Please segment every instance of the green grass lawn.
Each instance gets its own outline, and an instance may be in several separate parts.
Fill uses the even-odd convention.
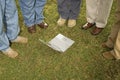
[[[31,35],[27,32],[27,28],[25,27],[21,13],[19,8],[19,20],[21,29],[21,33],[20,35],[27,37],[28,37],[29,41],[28,44],[23,44],[13,43],[11,47],[17,51],[18,53],[19,51],[19,55],[20,56],[15,59],[8,58],[8,57],[4,55],[0,52],[0,80],[120,80],[120,61],[107,60],[102,57],[102,52],[106,51],[108,50],[101,47],[101,43],[105,41],[110,33],[111,28],[115,20],[114,17],[115,7],[116,3],[115,0],[112,9],[111,14],[109,18],[108,23],[106,27],[100,35],[96,36],[92,36],[90,33],[91,29],[87,30],[83,30],[78,27],[82,26],[86,21],[85,12],[85,2],[83,1],[81,8],[81,12],[77,20],[77,25],[73,28],[69,28],[67,27],[68,26],[58,27],[56,23],[59,17],[59,16],[57,12],[57,7],[56,0],[48,0],[48,1],[44,9],[45,21],[49,24],[49,28],[45,30],[38,27],[37,26],[37,31],[36,33]],[[42,40],[48,41],[58,34],[59,33],[61,33],[66,36],[74,40],[75,42],[73,46],[69,48],[66,52],[62,53],[53,50],[40,42],[39,39],[44,39]]]

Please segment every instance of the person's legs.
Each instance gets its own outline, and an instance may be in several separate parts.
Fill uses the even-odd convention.
[[[46,0],[36,0],[35,5],[35,19],[36,17],[35,22],[37,24],[42,23],[44,19],[43,13],[43,9],[46,2]]]
[[[35,25],[36,23],[39,27],[44,29],[48,27],[48,24],[44,22],[43,9],[45,5],[46,1],[47,0],[36,0],[35,5]]]
[[[6,34],[9,40],[13,42],[27,43],[27,39],[23,37],[18,36],[18,35],[20,31],[20,27],[18,21],[18,13],[15,1],[13,0],[6,0],[6,1],[5,5],[6,3],[5,8],[5,13],[4,20],[6,21],[4,21],[6,28]]]
[[[120,28],[119,27],[120,27],[120,23],[119,22],[120,22],[120,0],[117,0],[117,11],[116,11],[116,19],[117,19],[116,23],[115,23],[115,27],[113,26],[113,30],[112,30],[111,35],[110,35],[112,39],[115,39],[113,40],[114,42],[111,43],[110,41],[109,44],[112,44],[112,47],[113,47],[113,44],[114,44],[114,49],[110,51],[103,53],[103,56],[108,59],[114,59],[115,58],[115,59],[120,59]],[[118,29],[117,31],[116,29]],[[114,42],[116,43],[114,44]],[[117,28],[115,29],[115,28]],[[115,33],[115,34],[114,34]],[[117,37],[116,36],[117,36]],[[116,42],[115,41],[116,41]],[[109,47],[109,46],[108,47]]]
[[[100,0],[86,0],[86,14],[87,22],[91,23],[95,23],[97,13],[98,1]]]
[[[59,26],[63,26],[68,18],[69,16],[70,6],[69,8],[70,4],[70,0],[57,0],[58,8],[58,12],[60,17],[57,22],[57,23]]]
[[[23,15],[24,21],[26,25],[28,28],[28,32],[31,33],[35,33],[36,32],[35,21],[35,4],[36,0],[19,0],[21,9]]]
[[[35,4],[36,0],[19,0],[20,4],[20,5],[24,19],[24,21],[28,28],[29,27],[30,27],[34,25],[35,23]]]
[[[104,0],[98,0],[98,9],[97,7],[98,11],[96,17],[96,21],[95,22],[97,27],[100,28],[104,28],[106,26],[107,22],[111,9],[113,1],[114,0],[108,0],[110,1],[106,0],[102,1]]]
[[[120,31],[120,25],[119,27],[120,23],[120,21],[119,19],[118,23],[114,23],[116,24],[112,27],[110,35],[109,34],[108,38],[106,42],[102,44],[103,47],[108,48],[113,48],[118,34],[119,29]],[[120,19],[120,17],[118,18]]]
[[[94,26],[95,24],[95,23],[97,12],[98,8],[97,10],[98,6],[98,1],[100,0],[86,0],[86,13],[87,23],[81,27],[83,28],[81,29],[85,29],[86,30]]]
[[[81,0],[71,0],[70,3],[70,8],[69,19],[73,19],[76,20],[77,19],[80,12],[80,10]]]
[[[116,53],[113,54],[116,59],[120,59],[120,29],[119,31],[116,42],[114,48],[114,52]]]
[[[103,53],[103,56],[107,59],[118,59],[116,60],[120,59],[120,30],[119,30],[117,38],[115,44],[114,49],[110,51]]]
[[[64,19],[68,19],[69,18],[70,6],[70,1],[72,0],[57,0],[58,8],[58,12],[61,18],[62,17]]]
[[[72,27],[76,25],[76,20],[79,14],[80,10],[80,8],[81,0],[71,0],[70,3],[70,10],[69,14],[68,27]]]
[[[26,39],[27,41],[27,38],[22,37],[18,36],[20,29],[19,30],[18,17],[17,10],[14,0],[5,0],[5,3],[3,0],[1,5],[5,6],[4,7],[0,12],[0,14],[3,13],[0,19],[1,19],[1,23],[0,24],[4,24],[2,23],[6,24],[3,26],[7,27],[5,28],[4,29],[0,27],[2,31],[0,31],[1,32],[0,41],[1,39],[0,44],[1,46],[0,47],[3,49],[0,49],[3,53],[9,57],[14,58],[18,55],[18,53],[12,49],[11,49],[9,45],[9,41],[14,41],[19,42],[21,41],[21,42],[25,42]],[[2,41],[2,46],[1,44]],[[19,41],[18,40],[19,37]],[[22,41],[20,40],[24,40]],[[5,21],[2,21],[3,20]]]
[[[4,15],[5,3],[6,0],[0,0],[0,49],[1,51],[5,50],[9,48],[9,41],[6,34],[4,30],[3,19],[4,19]]]
[[[15,58],[18,54],[18,53],[10,48],[9,44],[9,40],[8,36],[10,37],[10,35],[7,35],[9,32],[7,29],[11,30],[11,28],[7,28],[8,25],[11,26],[9,25],[13,25],[14,28],[15,25],[11,23],[13,21],[9,20],[14,16],[12,15],[13,16],[9,15],[9,18],[7,14],[8,13],[10,13],[5,11],[7,10],[5,9],[8,9],[6,5],[7,5],[8,0],[0,0],[0,49],[3,53],[4,54],[8,56],[8,57]],[[13,33],[14,34],[10,33],[12,35],[11,37],[13,37],[9,39],[15,38],[13,36],[14,35],[15,35],[13,31]],[[6,28],[4,28],[2,27],[5,26]],[[2,24],[6,23],[5,24],[5,25]],[[8,19],[7,21],[5,20]],[[3,30],[5,29],[6,31]],[[13,0],[9,0],[11,1]],[[11,12],[11,9],[10,10]],[[16,32],[17,34],[17,31]]]
[[[6,3],[5,10],[5,17],[4,21],[5,20],[6,31],[7,37],[10,38],[8,39],[12,41],[12,40],[16,39],[20,31],[18,20],[18,13],[15,2],[14,0],[6,0],[6,1],[5,5]]]
[[[103,44],[103,48],[105,45],[105,47],[112,48],[114,47],[114,44],[116,40],[118,33],[118,32],[120,29],[120,9],[119,4],[120,6],[120,0],[117,0],[117,3],[118,7],[117,5],[116,16],[116,21],[111,30],[111,32],[109,36],[107,41]]]
[[[97,35],[102,32],[103,28],[106,26],[108,17],[109,17],[109,15],[113,1],[114,0],[108,0],[110,1],[106,0],[102,1],[104,0],[98,0],[98,6],[97,11],[98,9],[95,22],[96,24],[95,28],[92,30],[91,34],[93,35]]]

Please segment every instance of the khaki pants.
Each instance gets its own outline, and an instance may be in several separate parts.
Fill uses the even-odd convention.
[[[114,55],[116,59],[120,59],[120,29],[119,31],[116,42],[114,47],[114,51],[113,55]]]
[[[96,26],[100,28],[104,28],[106,26],[108,17],[109,17],[109,15],[113,1],[114,0],[86,0],[86,9],[87,7],[86,11],[87,15],[86,14],[87,18],[87,21],[91,23],[96,23]]]
[[[115,27],[113,27],[113,30],[114,32],[111,32],[116,34],[113,34],[113,35],[117,36],[117,38],[116,38],[116,42],[115,42],[114,50],[113,50],[112,54],[115,56],[116,59],[120,59],[120,0],[117,0],[118,1],[117,4],[118,6],[117,6],[117,12],[116,12],[117,18],[116,19],[117,19],[116,23],[115,23]],[[118,35],[116,35],[118,31]],[[116,28],[116,29],[115,29]],[[112,34],[111,35],[112,35]]]
[[[111,32],[106,43],[107,46],[111,48],[113,48],[117,37],[118,33],[120,29],[120,0],[117,0],[117,4],[116,17],[116,21],[114,25],[111,30]]]

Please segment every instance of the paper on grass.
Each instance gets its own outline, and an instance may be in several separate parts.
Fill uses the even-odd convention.
[[[60,52],[64,52],[71,46],[73,46],[71,45],[75,42],[69,38],[64,36],[65,35],[59,34],[56,36],[51,40],[47,43],[40,39],[40,41],[53,49]]]

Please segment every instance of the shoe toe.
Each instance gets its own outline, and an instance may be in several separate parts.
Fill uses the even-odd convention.
[[[40,27],[40,28],[45,29],[48,27],[48,24],[44,22],[41,23],[37,25]]]
[[[35,26],[30,26],[32,27],[28,27],[28,32],[31,33],[35,33],[36,31],[36,30]]]
[[[96,24],[94,23],[88,23],[90,22],[87,23],[81,27],[82,29],[86,30],[94,26]]]
[[[65,23],[66,21],[67,20],[60,17],[57,22],[58,26],[63,26]]]
[[[102,54],[104,58],[109,59],[115,59],[115,58],[109,50],[108,52],[106,52]]]
[[[68,20],[68,27],[74,27],[76,24],[76,20]]]
[[[104,28],[100,28],[96,27],[92,30],[91,34],[93,35],[97,35],[101,33],[103,29]]]

